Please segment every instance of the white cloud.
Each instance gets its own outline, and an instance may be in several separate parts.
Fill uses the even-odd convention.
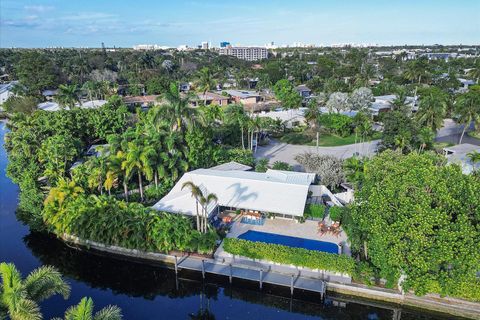
[[[37,13],[44,13],[53,10],[54,8],[53,6],[35,5],[28,5],[23,8],[27,11]]]

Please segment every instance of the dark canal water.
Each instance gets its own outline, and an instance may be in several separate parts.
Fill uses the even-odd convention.
[[[177,280],[173,271],[159,266],[151,266],[97,255],[66,246],[61,242],[46,235],[32,233],[16,219],[15,212],[17,204],[18,188],[5,175],[7,160],[3,144],[3,138],[6,132],[4,123],[0,123],[0,141],[2,145],[0,152],[0,261],[13,262],[24,276],[40,265],[53,265],[63,274],[72,287],[72,294],[68,300],[58,297],[51,298],[41,305],[44,319],[61,316],[68,307],[79,302],[81,298],[87,296],[93,298],[96,309],[111,304],[117,305],[122,309],[125,319],[274,319],[393,319],[394,306],[385,305],[361,301],[357,298],[339,297],[327,297],[326,301],[321,303],[318,296],[299,292],[295,294],[295,299],[290,298],[288,290],[267,287],[260,291],[254,284],[237,281],[231,286],[225,280],[208,277],[205,282],[201,282],[201,275],[194,273],[180,273]],[[412,310],[401,309],[401,319],[452,319],[445,317]]]

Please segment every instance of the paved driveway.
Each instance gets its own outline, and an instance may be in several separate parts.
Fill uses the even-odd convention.
[[[372,156],[375,152],[380,141],[381,140],[335,147],[319,147],[300,145],[294,145],[280,142],[276,140],[271,140],[269,144],[265,146],[259,146],[257,152],[254,154],[255,158],[267,158],[271,164],[277,161],[285,162],[295,167],[296,169],[300,167],[298,163],[294,158],[299,154],[307,152],[316,153],[324,155],[331,155],[343,159],[351,157],[357,152],[361,155]]]

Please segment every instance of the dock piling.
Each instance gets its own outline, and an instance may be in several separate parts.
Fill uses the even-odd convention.
[[[293,295],[294,287],[294,276],[292,273],[291,278],[291,285],[290,287],[291,295]]]
[[[263,269],[260,269],[259,278],[259,288],[262,289],[263,283]]]
[[[174,256],[175,260],[175,274],[178,274],[178,260],[177,255]]]
[[[230,284],[232,284],[232,264],[228,265],[230,266],[230,270],[229,279]]]
[[[206,260],[202,259],[202,276],[204,280],[205,278],[205,261]]]

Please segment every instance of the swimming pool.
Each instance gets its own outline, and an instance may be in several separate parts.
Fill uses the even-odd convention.
[[[269,233],[257,231],[250,230],[237,237],[240,239],[247,240],[255,242],[261,242],[281,245],[298,248],[303,248],[309,250],[313,250],[336,254],[338,254],[338,245],[334,243],[314,240],[295,237],[288,236]]]

